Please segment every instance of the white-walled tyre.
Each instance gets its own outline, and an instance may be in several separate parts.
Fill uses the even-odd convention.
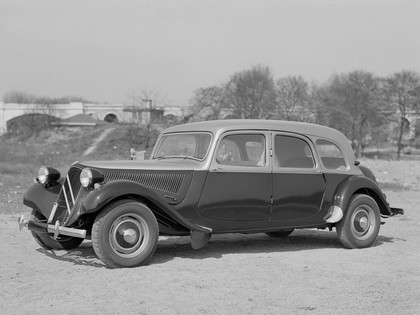
[[[111,267],[134,267],[143,265],[153,256],[158,242],[159,230],[157,221],[152,211],[145,204],[132,200],[121,200],[108,205],[98,214],[93,225],[92,232],[92,242],[94,250],[98,257],[106,264]]]
[[[376,240],[380,227],[380,210],[375,200],[370,196],[362,194],[352,196],[350,200],[348,208],[345,217],[336,226],[337,235],[341,243],[348,248],[364,248],[369,246]]]

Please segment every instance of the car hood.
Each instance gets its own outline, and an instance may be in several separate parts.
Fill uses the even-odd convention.
[[[116,170],[151,170],[174,171],[191,171],[195,169],[200,167],[201,163],[197,161],[182,159],[175,159],[159,160],[153,159],[155,160],[129,160],[107,161],[90,161],[76,162],[72,165],[78,164],[80,166],[103,169]]]

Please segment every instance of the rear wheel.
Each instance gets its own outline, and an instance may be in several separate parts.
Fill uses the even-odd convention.
[[[67,236],[58,236],[56,240],[51,236],[47,234],[39,233],[31,231],[32,235],[37,243],[43,248],[47,250],[67,250],[76,248],[82,243],[84,239],[80,238],[73,237]],[[35,210],[32,210],[31,214],[36,222],[41,221],[46,222],[47,220],[43,215]]]
[[[341,243],[348,248],[364,248],[369,246],[376,240],[380,227],[380,210],[375,200],[367,195],[359,194],[354,196],[350,199],[347,212],[345,218],[338,223],[336,227],[337,235]]]
[[[92,230],[92,241],[94,250],[98,257],[106,264],[111,267],[133,267],[143,265],[151,258],[155,251],[158,240],[159,232],[157,220],[151,210],[145,205],[139,202],[130,200],[120,200],[105,207],[95,220]]]
[[[286,230],[282,230],[271,232],[267,232],[266,235],[273,238],[282,238],[286,237],[291,234],[294,230],[295,229],[288,229]]]

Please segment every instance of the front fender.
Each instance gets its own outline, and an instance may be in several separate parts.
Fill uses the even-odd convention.
[[[143,199],[146,199],[153,204],[167,215],[178,223],[193,231],[209,233],[208,229],[196,225],[189,222],[176,211],[164,200],[157,194],[152,191],[152,190],[132,181],[120,180],[116,181],[112,181],[105,184],[100,188],[89,193],[84,199],[81,205],[79,215],[90,213],[95,213],[114,200],[118,199],[125,196],[136,196]]]
[[[388,203],[387,204],[386,198],[378,186],[376,182],[369,178],[364,176],[352,176],[340,184],[335,195],[334,205],[339,207],[346,213],[349,201],[353,194],[362,193],[369,195],[375,200],[378,205],[380,209],[381,214],[386,215],[391,215],[392,213]]]
[[[61,184],[57,184],[50,187],[46,187],[40,183],[33,183],[25,192],[23,198],[23,204],[29,207],[42,214],[45,218],[49,218],[52,209],[56,201],[61,188]]]

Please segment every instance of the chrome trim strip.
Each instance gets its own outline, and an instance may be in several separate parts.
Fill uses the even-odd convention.
[[[75,202],[75,200],[73,192],[71,185],[70,179],[68,175],[68,173],[66,177],[67,181],[65,181],[69,184],[68,185],[70,193],[72,200],[73,205]]]
[[[51,223],[55,215],[56,211],[58,207],[58,203],[56,202],[55,202],[50,214],[49,218],[48,219],[47,223]]]
[[[67,191],[66,193],[65,185],[63,185],[63,194],[65,198],[67,210],[70,215],[70,211],[71,212],[67,196]]]

